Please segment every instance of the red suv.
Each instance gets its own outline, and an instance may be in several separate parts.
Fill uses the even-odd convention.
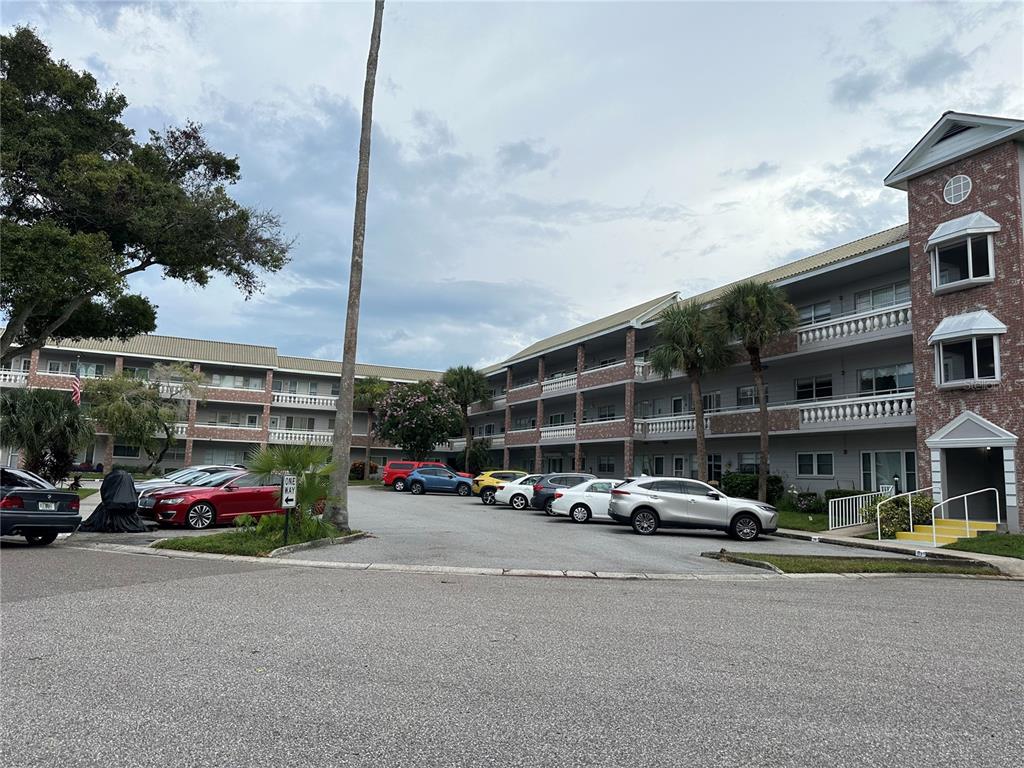
[[[473,478],[472,474],[456,471],[444,463],[431,461],[421,462],[406,460],[388,460],[384,467],[382,475],[382,484],[392,486],[395,491],[406,491],[406,479],[413,470],[423,467],[434,467],[443,468],[462,477]]]

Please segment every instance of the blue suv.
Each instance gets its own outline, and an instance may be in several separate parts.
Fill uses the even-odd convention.
[[[419,495],[429,492],[455,492],[462,496],[467,497],[471,495],[471,478],[463,477],[448,469],[437,467],[423,467],[410,472],[407,478],[407,482],[410,492],[415,495]]]

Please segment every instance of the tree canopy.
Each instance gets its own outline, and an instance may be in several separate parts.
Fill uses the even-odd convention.
[[[0,397],[0,443],[21,452],[23,467],[55,483],[65,479],[74,463],[77,452],[88,445],[94,434],[90,423],[81,409],[73,403],[69,392],[39,389],[13,389],[4,391]]]
[[[400,447],[411,460],[422,460],[434,452],[435,446],[447,440],[459,430],[462,420],[459,407],[452,398],[450,389],[439,382],[426,382],[394,385],[379,404],[374,432],[379,438]]]
[[[116,90],[102,91],[93,75],[53,59],[49,47],[30,29],[21,26],[0,39],[0,107],[3,117],[0,151],[0,236],[4,244],[4,257],[0,263],[0,311],[8,317],[0,343],[0,360],[6,361],[18,353],[41,347],[48,339],[125,338],[155,329],[157,307],[147,298],[129,291],[128,277],[153,267],[166,277],[204,287],[216,275],[228,276],[247,297],[262,289],[261,273],[278,271],[287,263],[290,246],[274,213],[236,203],[227,190],[241,178],[239,161],[210,147],[198,123],[150,133],[142,144],[121,119],[128,100]]]

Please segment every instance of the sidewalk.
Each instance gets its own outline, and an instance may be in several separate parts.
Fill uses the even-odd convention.
[[[1024,579],[1024,560],[987,554],[935,548],[919,543],[890,540],[879,541],[835,534],[788,529],[779,529],[773,535],[797,539],[886,552],[898,553],[913,556],[918,551],[925,551],[930,556],[939,556],[947,558],[956,558],[988,563],[997,568],[1006,575]]]

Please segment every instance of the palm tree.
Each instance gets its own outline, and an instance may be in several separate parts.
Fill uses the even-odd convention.
[[[770,284],[746,281],[732,286],[719,299],[718,308],[731,338],[736,339],[748,354],[759,405],[759,426],[760,432],[758,484],[758,499],[763,502],[767,500],[769,421],[761,354],[765,347],[794,328],[798,321],[798,314],[782,290]]]
[[[471,442],[469,418],[469,408],[471,404],[480,400],[489,406],[490,387],[485,376],[481,373],[469,366],[458,366],[447,369],[442,377],[442,383],[452,392],[452,399],[459,405],[462,415],[462,421],[465,440],[465,461],[463,469],[468,472]]]
[[[55,483],[66,478],[78,451],[88,445],[94,434],[93,427],[81,408],[74,404],[68,392],[37,389],[6,390],[0,397],[0,444],[19,451],[25,468]]]
[[[673,305],[661,313],[657,328],[657,345],[651,352],[651,364],[654,371],[667,378],[675,370],[683,370],[690,380],[691,398],[695,419],[698,474],[700,480],[707,482],[707,456],[701,381],[703,376],[728,366],[735,358],[728,346],[728,338],[724,324],[717,314],[708,312],[698,303]]]
[[[365,76],[357,176],[348,298],[343,348],[340,393],[337,400],[335,429],[333,439],[333,469],[325,518],[340,529],[347,530],[349,519],[347,498],[352,432],[355,368],[361,289],[368,189],[372,123],[372,110],[381,34],[384,0],[376,0]]]
[[[358,379],[354,385],[354,407],[359,410],[365,410],[367,414],[367,437],[364,468],[364,480],[369,478],[371,461],[371,451],[373,432],[373,421],[376,408],[389,389],[389,385],[382,378],[375,376]]]
[[[272,475],[291,474],[297,477],[296,499],[296,509],[307,515],[314,515],[317,508],[329,494],[331,487],[330,476],[334,466],[330,463],[331,453],[328,447],[306,445],[274,445],[259,448],[250,453],[247,459],[247,465],[250,471],[265,478]]]

